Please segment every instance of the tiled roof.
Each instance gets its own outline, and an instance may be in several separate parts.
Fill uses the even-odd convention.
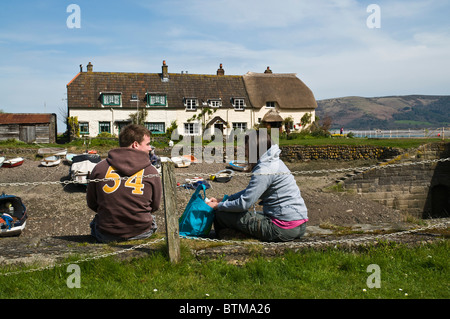
[[[42,114],[14,113],[0,113],[0,124],[37,124],[50,123],[53,115],[51,114]]]
[[[146,93],[163,93],[167,95],[168,108],[184,108],[183,98],[197,98],[200,104],[210,99],[221,99],[223,107],[232,107],[230,99],[238,97],[245,98],[247,107],[252,107],[246,91],[242,76],[226,75],[206,75],[169,73],[169,81],[161,81],[161,73],[126,73],[104,72],[81,72],[67,85],[68,91],[68,104],[69,108],[88,108],[92,107],[99,108],[102,106],[100,92],[118,92],[122,93],[122,108],[136,108],[137,101],[131,101],[132,94],[137,94],[140,102],[140,107],[146,105]]]

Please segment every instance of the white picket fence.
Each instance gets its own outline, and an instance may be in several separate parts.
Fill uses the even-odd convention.
[[[344,128],[343,134],[345,135],[351,132],[355,137],[372,138],[443,138],[450,138],[450,128],[424,129],[414,129],[392,130],[353,130]],[[340,134],[340,129],[334,129],[330,130],[330,134]]]

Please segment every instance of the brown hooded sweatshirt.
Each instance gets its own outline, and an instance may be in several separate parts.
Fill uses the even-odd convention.
[[[151,214],[159,208],[162,192],[161,180],[159,176],[142,177],[151,174],[158,174],[157,170],[151,164],[148,153],[130,148],[118,148],[110,151],[107,158],[96,165],[91,174],[89,179],[122,178],[113,180],[89,183],[87,189],[87,206],[97,213],[97,227],[101,233],[117,236],[126,239],[139,235],[150,230],[153,218]]]

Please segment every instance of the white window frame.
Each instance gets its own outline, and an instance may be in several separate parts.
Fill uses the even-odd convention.
[[[187,111],[188,110],[196,110],[198,106],[198,99],[196,98],[185,98],[184,101],[184,105]]]
[[[275,104],[276,105],[274,101],[266,101],[266,108],[275,108]]]
[[[200,128],[199,123],[195,122],[186,122],[188,123],[184,123],[184,135],[199,135],[200,133]]]
[[[212,99],[208,100],[208,106],[214,108],[218,108],[222,106],[222,100],[220,99]]]
[[[233,98],[233,102],[232,103],[235,110],[241,111],[245,110],[246,105],[245,103],[245,99],[243,98]]]
[[[245,131],[247,128],[247,122],[233,122],[232,124],[233,130],[238,129]]]

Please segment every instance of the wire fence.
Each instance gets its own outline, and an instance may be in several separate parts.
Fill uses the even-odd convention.
[[[425,129],[408,129],[386,130],[376,129],[360,130],[344,129],[341,133],[341,129],[335,129],[329,131],[333,135],[339,135],[337,134],[348,135],[350,132],[354,137],[367,138],[439,138],[443,139],[446,138],[450,138],[450,128],[441,127],[443,128]]]

